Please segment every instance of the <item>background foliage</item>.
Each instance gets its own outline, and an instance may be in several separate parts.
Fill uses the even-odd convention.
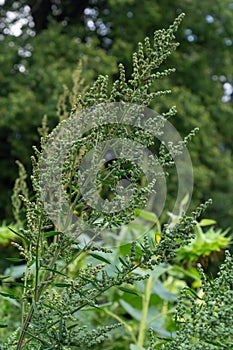
[[[0,34],[1,43],[0,102],[1,117],[0,122],[0,147],[1,187],[0,218],[10,221],[12,217],[10,206],[10,195],[13,182],[17,175],[15,160],[19,159],[29,168],[32,145],[38,142],[36,129],[40,125],[43,115],[47,114],[50,127],[57,123],[56,108],[58,97],[62,91],[64,83],[70,86],[72,81],[72,73],[81,57],[85,59],[83,74],[88,86],[98,74],[103,73],[115,78],[117,62],[123,62],[130,73],[130,57],[138,41],[142,40],[145,35],[151,36],[155,29],[162,28],[164,23],[170,23],[179,12],[187,12],[177,39],[181,44],[179,50],[168,60],[169,67],[177,67],[176,73],[157,84],[157,88],[172,87],[173,93],[170,97],[161,98],[152,106],[158,111],[164,111],[173,105],[177,105],[178,115],[171,121],[183,136],[195,126],[200,127],[200,133],[194,140],[190,150],[194,166],[195,182],[193,205],[209,198],[213,198],[213,204],[207,216],[215,218],[222,227],[231,226],[233,195],[232,140],[232,68],[233,6],[231,0],[213,0],[210,7],[209,1],[167,0],[162,2],[151,0],[143,2],[137,0],[103,1],[98,0],[80,1],[60,1],[56,0],[32,1],[21,0],[17,1],[2,1],[0,12],[1,19]]]

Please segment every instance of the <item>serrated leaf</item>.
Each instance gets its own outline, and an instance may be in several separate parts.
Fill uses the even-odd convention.
[[[138,297],[138,293],[135,291],[131,289],[123,287],[119,287],[117,288],[124,292],[131,294],[137,295]]]
[[[103,257],[97,254],[91,254],[89,255],[93,257],[98,260],[99,260],[108,264],[111,264],[110,261]]]

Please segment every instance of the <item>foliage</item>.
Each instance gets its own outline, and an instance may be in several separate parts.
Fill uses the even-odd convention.
[[[90,329],[85,325],[79,325],[78,321],[77,312],[88,307],[98,308],[100,296],[111,287],[121,285],[129,285],[149,277],[133,272],[140,267],[146,267],[151,270],[156,263],[152,256],[160,256],[160,261],[165,262],[171,254],[171,249],[167,249],[166,254],[163,253],[163,245],[170,233],[166,230],[164,237],[156,246],[150,245],[146,235],[143,242],[139,247],[137,242],[132,243],[129,253],[116,264],[112,273],[106,271],[105,265],[111,264],[108,259],[97,252],[110,253],[107,249],[92,245],[80,246],[76,239],[71,235],[56,231],[46,214],[38,193],[40,157],[40,152],[35,148],[36,155],[32,158],[33,172],[32,181],[36,195],[34,200],[30,202],[25,186],[26,175],[22,166],[20,164],[20,177],[15,186],[15,192],[13,200],[20,194],[26,207],[26,214],[27,222],[26,227],[15,233],[22,239],[23,245],[14,242],[26,263],[26,271],[22,279],[22,321],[20,329],[9,338],[5,345],[8,349],[35,348],[40,344],[40,349],[61,348],[79,346],[89,347],[104,341],[107,332],[119,326],[115,324]],[[169,69],[162,73],[153,74],[153,70],[162,63],[177,45],[173,43],[174,33],[183,16],[179,16],[167,31],[163,30],[155,33],[153,48],[150,46],[149,39],[145,39],[145,49],[141,43],[138,50],[133,59],[134,72],[128,86],[125,80],[124,66],[120,65],[120,79],[115,82],[108,97],[107,92],[107,77],[100,76],[90,89],[78,98],[77,103],[73,108],[81,108],[103,100],[124,100],[149,103],[152,98],[164,92],[153,93],[148,90],[152,81],[160,76],[169,74]],[[42,150],[46,142],[48,130],[44,121],[40,132],[42,136],[41,142]],[[70,274],[69,264],[75,262],[80,264],[75,280]],[[82,265],[83,255],[91,256],[102,264],[91,263]],[[21,201],[14,203],[16,220],[19,220]],[[187,237],[194,218],[189,220],[185,229]],[[84,140],[79,140],[77,152],[85,145]],[[107,131],[103,128],[98,131],[100,136],[105,137]],[[176,230],[177,236],[183,237],[184,231]],[[145,329],[143,327],[140,343],[143,343]],[[65,189],[71,180],[65,176]],[[167,156],[163,154],[161,158],[164,164]],[[136,257],[136,250],[138,246],[140,254]],[[66,194],[73,195],[72,191]],[[183,245],[177,242],[177,246]],[[7,297],[8,293],[2,294]],[[130,86],[134,87],[134,92]]]
[[[1,346],[2,350],[38,349],[42,350],[51,349],[100,348],[109,347],[106,337],[117,340],[115,350],[121,349],[122,340],[127,349],[130,343],[130,350],[161,348],[170,349],[173,341],[182,340],[192,326],[192,320],[197,320],[197,333],[190,340],[204,345],[199,331],[198,314],[200,310],[193,302],[192,318],[187,318],[183,328],[179,328],[177,338],[169,339],[168,333],[174,332],[177,326],[172,318],[165,320],[165,316],[174,313],[173,307],[181,286],[173,274],[170,287],[163,275],[170,273],[173,268],[170,264],[175,260],[177,250],[192,241],[198,218],[208,206],[209,202],[202,204],[188,216],[184,216],[176,225],[166,224],[161,227],[154,213],[139,212],[141,216],[146,216],[156,224],[155,230],[125,246],[119,245],[118,250],[110,250],[92,242],[86,245],[80,244],[79,239],[70,234],[58,231],[49,218],[39,195],[39,175],[41,152],[35,147],[35,154],[32,158],[33,171],[32,180],[34,191],[34,198],[27,198],[24,169],[20,166],[21,176],[15,187],[15,193],[24,203],[26,210],[26,224],[14,233],[21,239],[21,243],[14,242],[22,258],[14,260],[26,263],[24,275],[19,281],[13,281],[13,285],[16,294],[11,293],[5,283],[8,277],[2,276],[1,296],[5,299],[9,298],[20,302],[22,313],[18,328],[10,334]],[[77,109],[82,109],[97,102],[110,101],[123,101],[150,104],[153,98],[164,95],[167,91],[152,91],[154,81],[169,74],[173,70],[167,69],[162,72],[154,72],[178,45],[174,41],[174,34],[184,15],[180,15],[167,30],[160,30],[155,33],[152,46],[148,38],[138,46],[138,50],[133,56],[133,67],[131,79],[127,80],[123,64],[119,64],[119,77],[111,87],[107,76],[100,76],[92,86],[77,98],[76,104],[72,107],[71,116]],[[226,294],[232,281],[232,259],[229,255],[216,282],[217,290],[210,282],[211,293],[207,286],[206,279],[202,277],[202,282],[204,293],[203,319],[213,311],[213,301],[219,319],[227,322],[232,320],[226,314],[232,307]],[[213,343],[221,341],[226,332],[226,325],[223,321],[218,329],[214,315],[211,319],[209,340]],[[71,190],[66,193],[68,197],[74,195],[80,200],[77,186],[70,186],[70,179],[76,183],[74,178],[63,176],[63,187]],[[100,313],[107,313],[109,320],[108,324],[101,324],[96,316],[89,322],[81,315],[95,314],[96,310]],[[77,140],[76,157],[83,156],[83,147],[87,138],[87,149],[92,146],[87,134],[85,139]],[[42,152],[49,137],[45,118],[40,129]],[[159,160],[164,167],[172,164],[162,145]],[[186,306],[181,299],[177,312],[177,322],[183,321],[182,306]],[[98,136],[104,138],[109,130],[105,127],[98,129]],[[21,207],[20,200],[14,207],[17,221]],[[124,136],[122,128],[112,129],[111,133]],[[76,170],[76,163],[69,163],[65,171]],[[153,332],[147,333],[148,325],[155,330],[157,338],[153,340]],[[129,220],[128,215],[122,215],[120,226]],[[4,306],[2,327],[5,328],[7,320]],[[84,220],[93,220],[92,212],[88,212]],[[174,108],[165,114],[167,118],[174,114]],[[224,339],[226,346],[231,346],[231,339]],[[105,303],[107,298],[111,304],[110,312]],[[77,213],[82,215],[86,208],[81,208]],[[10,326],[18,327],[18,319]],[[124,319],[125,315],[133,319],[129,322]],[[156,341],[161,333],[165,339]],[[112,297],[107,297],[108,293],[117,293]],[[187,141],[193,133],[190,133],[183,143]],[[131,329],[137,320],[136,329]],[[138,192],[139,202],[142,194]],[[143,142],[148,139],[141,136]],[[221,285],[223,290],[218,294]]]
[[[30,158],[32,145],[39,145],[37,129],[40,125],[43,116],[47,115],[49,128],[54,127],[57,123],[56,109],[58,96],[63,92],[63,85],[72,86],[72,74],[81,59],[83,60],[83,74],[87,85],[99,74],[113,74],[116,70],[116,59],[105,54],[104,50],[97,47],[98,42],[90,41],[89,45],[79,42],[78,30],[75,31],[72,38],[63,31],[63,26],[52,21],[47,32],[42,32],[35,37],[30,37],[26,39],[7,36],[1,40],[1,69],[0,77],[1,81],[0,104],[2,116],[0,123],[1,130],[0,135],[0,141],[2,146],[1,159],[1,181],[2,185],[0,217],[4,218],[9,221],[13,219],[9,200],[12,188],[17,174],[16,159],[25,165],[27,171],[31,173]],[[102,65],[97,64],[101,61]]]
[[[191,241],[189,245],[181,247],[177,252],[177,260],[182,262],[188,264],[192,265],[194,262],[198,262],[200,258],[204,258],[208,257],[211,253],[218,252],[225,248],[230,244],[232,237],[226,235],[229,230],[222,231],[221,229],[216,230],[212,227],[208,229],[204,234],[202,227],[215,224],[216,222],[212,220],[204,219],[199,223],[197,223],[195,228],[196,234],[195,238]]]
[[[217,277],[212,281],[206,277],[201,268],[199,268],[202,280],[202,288],[197,295],[192,289],[184,289],[180,296],[178,305],[176,318],[179,325],[176,337],[165,345],[164,349],[170,350],[175,349],[212,349],[231,349],[233,346],[233,337],[231,325],[233,320],[233,314],[232,299],[233,295],[232,286],[233,281],[232,277],[233,259],[227,251],[225,262],[221,266]]]
[[[9,233],[9,230],[7,226],[6,225],[2,225],[0,228],[0,244],[1,246],[6,245],[12,240],[13,240],[17,237],[16,236],[11,230]]]

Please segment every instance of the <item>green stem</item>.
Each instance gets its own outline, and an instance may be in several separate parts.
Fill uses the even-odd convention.
[[[143,297],[142,314],[141,322],[140,323],[139,332],[138,336],[137,345],[143,347],[146,329],[146,320],[149,306],[152,288],[153,288],[153,278],[154,277],[150,276],[147,281],[146,284],[145,293]]]
[[[131,326],[126,323],[121,317],[113,313],[112,312],[105,309],[104,308],[105,313],[106,313],[117,320],[118,321],[123,324],[126,329],[131,336],[133,342],[136,343],[136,339]]]

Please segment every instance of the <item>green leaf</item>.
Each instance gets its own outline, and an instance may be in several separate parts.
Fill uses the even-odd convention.
[[[68,277],[66,275],[57,270],[44,267],[43,267],[45,270],[56,273],[57,274],[61,275],[65,277]]]
[[[36,259],[34,259],[36,258],[32,259],[28,265],[30,267],[31,266],[35,263]]]
[[[197,299],[202,300],[204,300],[191,288],[189,288],[188,291],[194,295]]]
[[[58,235],[62,233],[63,232],[57,231],[51,231],[47,232],[44,232],[44,237],[46,238]]]
[[[32,298],[32,304],[35,314],[37,312],[37,308],[35,300]]]
[[[53,306],[49,305],[50,304],[43,303],[44,306],[52,310],[56,310]]]
[[[138,297],[138,293],[135,291],[134,290],[123,287],[119,287],[117,288],[124,292],[131,294],[137,295]]]
[[[61,341],[63,336],[63,322],[62,318],[60,318],[59,323],[59,330],[58,337],[59,341]]]
[[[88,282],[93,285],[97,288],[98,288],[97,284],[92,280],[88,278],[83,276],[79,276],[81,279],[87,282]]]
[[[17,286],[23,288],[24,287],[23,283],[11,281],[7,281],[4,283],[7,283],[11,285],[12,286]]]
[[[6,260],[13,262],[19,262],[26,261],[24,259],[20,258],[6,258]]]
[[[200,226],[205,227],[203,226],[208,226],[216,224],[216,221],[211,219],[202,219],[199,224]]]
[[[119,260],[122,264],[123,265],[127,267],[128,267],[128,264],[120,257],[119,256]]]
[[[9,326],[5,324],[0,324],[0,328],[5,328]]]
[[[12,277],[10,276],[6,276],[2,275],[1,277],[0,275],[0,280],[2,280]]]
[[[195,269],[189,268],[191,269],[187,270],[181,267],[182,266],[174,265],[173,268],[174,271],[180,272],[186,276],[187,276],[197,281],[200,281],[200,277],[198,271]]]
[[[67,327],[68,331],[69,330],[73,328],[75,328],[75,327],[80,325],[80,323],[76,323],[72,325]]]
[[[40,350],[52,350],[54,347],[54,345],[52,345],[46,342],[42,339],[37,336],[34,335],[28,331],[25,332],[35,339],[39,341],[42,345],[40,346]]]
[[[110,261],[103,257],[97,254],[90,254],[92,257],[103,262],[108,263],[106,264],[111,264]]]
[[[41,215],[41,211],[40,211],[36,209],[34,209],[34,213],[38,215]]]
[[[144,219],[148,221],[150,221],[156,223],[158,222],[158,219],[156,215],[152,212],[150,212],[138,209],[134,209],[135,213]]]
[[[17,297],[12,294],[5,292],[0,292],[0,296],[1,295],[5,297],[7,297],[13,299],[19,299]]]
[[[28,238],[25,237],[21,234],[17,232],[13,229],[10,227],[8,227],[9,230],[15,234],[28,243],[29,243],[29,242]]]
[[[55,283],[54,286],[62,288],[67,287],[69,287],[71,285],[67,283]]]

